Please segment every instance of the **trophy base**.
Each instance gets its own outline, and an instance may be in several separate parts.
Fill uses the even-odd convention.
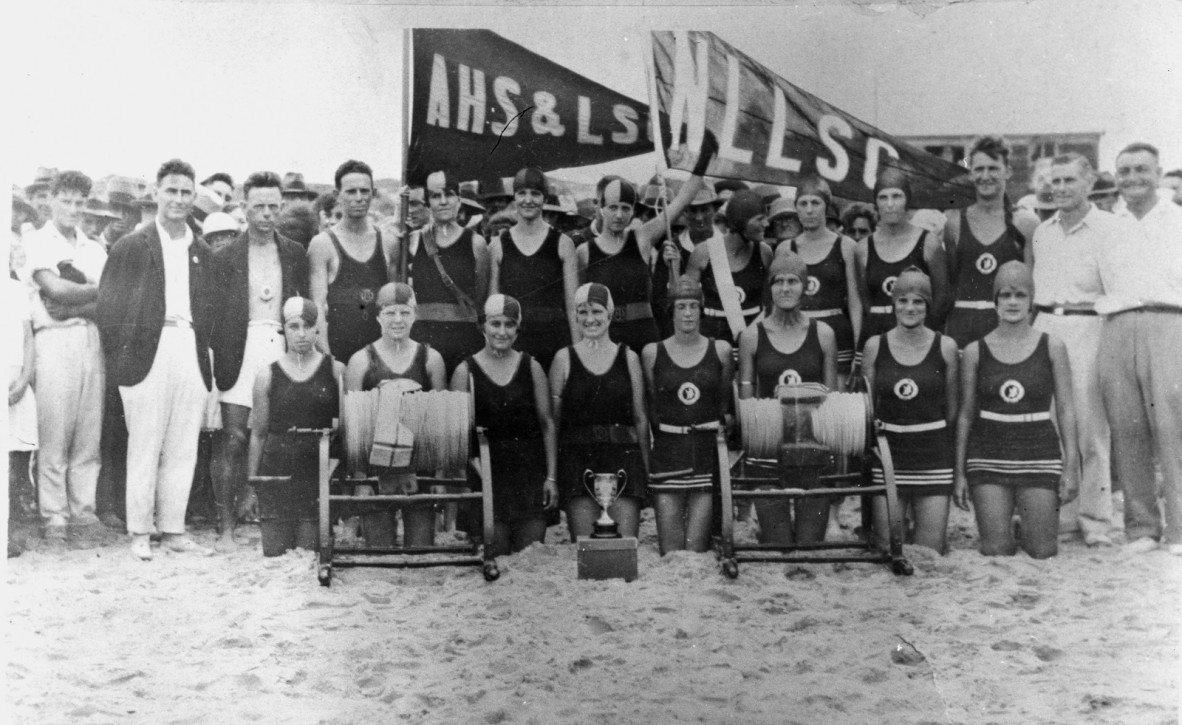
[[[604,524],[597,522],[593,525],[593,532],[590,538],[595,539],[617,539],[622,538],[616,523],[614,521]]]
[[[620,578],[629,582],[635,580],[638,576],[637,546],[639,541],[634,537],[623,537],[614,539],[579,538],[577,542],[578,579],[602,580]]]

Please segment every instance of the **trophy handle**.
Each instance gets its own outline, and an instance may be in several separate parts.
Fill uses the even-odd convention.
[[[588,467],[582,477],[585,489],[594,497],[594,490],[591,484],[594,474]]]
[[[624,469],[620,469],[617,473],[617,477],[619,481],[618,491],[622,491],[627,483],[627,474]]]

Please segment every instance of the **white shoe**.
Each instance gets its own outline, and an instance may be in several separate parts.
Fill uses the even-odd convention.
[[[1122,549],[1125,553],[1132,554],[1145,554],[1158,548],[1158,542],[1152,538],[1145,536],[1124,545]]]
[[[1114,543],[1108,535],[1100,533],[1096,533],[1092,534],[1085,534],[1084,539],[1086,545],[1090,548],[1110,547],[1114,545]]]
[[[187,536],[179,535],[166,537],[162,545],[165,550],[171,553],[192,554],[196,554],[202,556],[211,556],[215,554],[214,550],[200,545]]]
[[[130,549],[133,556],[138,559],[144,561],[149,561],[153,558],[153,554],[150,543],[150,538],[146,535],[134,536],[132,542]]]

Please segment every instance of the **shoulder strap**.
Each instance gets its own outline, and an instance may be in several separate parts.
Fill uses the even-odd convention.
[[[730,270],[725,248],[725,242],[722,237],[715,235],[706,241],[711,266],[716,288],[733,338],[737,338],[744,326],[742,311],[735,289],[733,278]],[[760,249],[756,248],[752,254],[758,254]]]
[[[333,230],[330,228],[326,230],[326,231],[338,253],[342,255],[344,254],[343,248],[341,244],[339,239]]]
[[[456,299],[459,304],[471,311],[477,312],[477,308],[471,297],[458,287],[447,272],[440,257],[440,250],[436,242],[434,225],[422,230],[420,235],[426,254],[431,258],[437,269],[442,283]]]

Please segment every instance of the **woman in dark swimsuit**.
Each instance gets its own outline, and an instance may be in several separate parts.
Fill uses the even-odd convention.
[[[909,208],[912,197],[910,184],[905,173],[889,167],[879,175],[873,192],[879,217],[878,225],[866,244],[857,246],[856,254],[863,301],[866,306],[859,347],[868,339],[894,328],[896,320],[891,291],[896,279],[904,269],[914,265],[930,277],[932,292],[932,301],[926,316],[926,326],[933,330],[942,329],[949,289],[945,254],[940,238],[910,221]]]
[[[733,361],[731,346],[727,342],[704,337],[700,332],[702,292],[699,282],[683,277],[673,285],[668,298],[675,333],[666,340],[646,346],[642,354],[653,434],[652,464],[654,475],[690,469],[689,474],[668,478],[656,478],[649,483],[655,509],[659,546],[662,555],[673,550],[707,551],[709,544],[718,471],[716,435],[730,407]]]
[[[547,524],[547,512],[558,506],[557,471],[557,435],[550,409],[548,380],[540,364],[529,355],[513,349],[521,319],[521,306],[514,298],[503,295],[491,295],[483,307],[481,325],[486,342],[484,348],[460,363],[452,375],[451,390],[473,393],[476,425],[484,428],[489,442],[494,514],[494,540],[491,544],[495,556],[520,551],[532,543],[544,541]],[[476,477],[476,489],[485,484]]]
[[[575,303],[581,341],[557,352],[549,373],[554,415],[559,424],[560,495],[565,506],[572,538],[589,536],[601,509],[584,485],[584,472],[613,473],[623,469],[627,478],[620,482],[620,496],[608,510],[623,535],[635,537],[639,530],[639,512],[645,500],[650,434],[644,398],[644,385],[638,356],[628,348],[612,341],[608,334],[614,305],[607,287],[597,283],[588,283],[576,290]]]
[[[944,553],[955,457],[953,428],[957,413],[958,351],[954,340],[926,327],[925,320],[933,295],[929,279],[919,268],[907,268],[899,276],[892,288],[897,325],[889,331],[871,338],[865,345],[865,374],[875,401],[874,410],[885,431],[894,465],[895,480],[904,512],[909,508],[914,525],[914,543]],[[883,498],[874,498],[874,530],[881,541],[886,539],[887,513]],[[877,484],[883,482],[883,469],[876,462],[872,473]]]
[[[1060,503],[1070,501],[1077,494],[1081,465],[1076,439],[1070,372],[1066,349],[1061,340],[1036,331],[1030,326],[1034,291],[1033,278],[1024,263],[1014,260],[999,267],[993,283],[999,325],[978,341],[970,343],[963,352],[961,407],[958,419],[954,502],[968,511],[970,495],[976,515],[982,555],[1013,555],[1017,548],[1013,535],[1013,516],[1016,511],[1022,520],[1021,547],[1033,558],[1045,558],[1056,554]],[[1053,402],[1058,429],[1050,421]]]
[[[807,265],[799,255],[790,252],[777,255],[769,268],[766,283],[768,302],[764,317],[743,331],[739,344],[739,399],[776,397],[779,386],[818,382],[833,391],[837,384],[837,351],[835,334],[827,324],[806,317],[801,308],[808,276]],[[754,504],[760,524],[759,539],[766,543],[818,542],[824,539],[830,503],[827,498],[801,499],[795,506],[795,524],[791,503],[784,501],[760,501]]]
[[[410,338],[410,333],[415,321],[417,303],[413,290],[404,283],[388,283],[378,290],[376,305],[382,336],[353,355],[346,370],[344,387],[349,391],[367,391],[377,388],[383,381],[408,379],[426,391],[447,389],[444,362],[439,352]],[[434,541],[434,507],[430,505],[405,506],[402,511],[405,546],[431,546]],[[380,512],[363,515],[367,543],[387,546],[393,542],[394,524],[390,514]],[[418,493],[418,486],[414,474],[396,474],[384,473],[379,476],[379,493]]]
[[[319,482],[317,478],[319,445],[315,438],[294,435],[291,429],[324,429],[333,427],[333,420],[340,417],[339,388],[346,367],[316,349],[318,311],[313,301],[293,296],[282,307],[286,352],[279,360],[259,371],[254,385],[248,465],[250,476],[292,476],[292,495],[303,503],[302,519],[315,520]],[[289,544],[294,543],[297,534],[293,529],[286,537]]]

